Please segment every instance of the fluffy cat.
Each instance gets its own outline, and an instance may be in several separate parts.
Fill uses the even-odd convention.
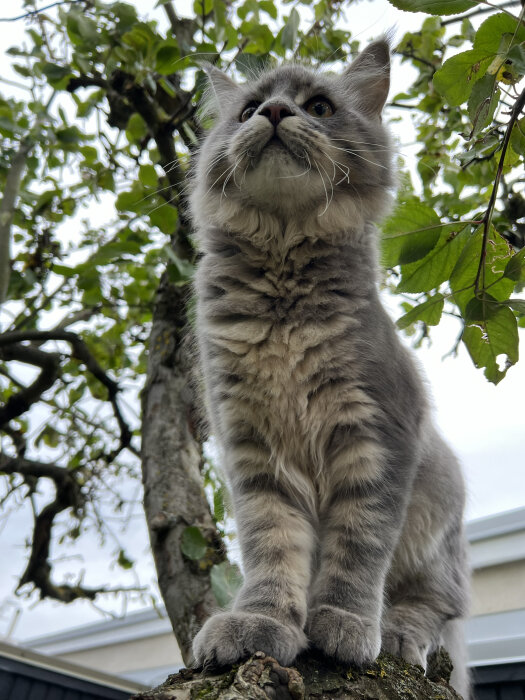
[[[456,657],[453,684],[467,697],[468,682],[461,653],[461,619],[466,613],[467,581],[462,524],[464,487],[456,459],[433,427],[422,382],[378,297],[376,267],[377,236],[374,223],[389,210],[393,182],[392,149],[380,115],[388,93],[390,53],[386,40],[371,43],[339,77],[286,64],[239,86],[214,67],[208,70],[217,119],[198,153],[191,195],[191,212],[201,256],[196,277],[198,340],[212,430],[222,449],[237,522],[245,579],[231,611],[218,613],[207,621],[194,640],[194,657],[199,666],[225,665],[261,649],[287,665],[309,644],[344,663],[366,664],[375,660],[381,648],[425,667],[428,653],[443,642]]]

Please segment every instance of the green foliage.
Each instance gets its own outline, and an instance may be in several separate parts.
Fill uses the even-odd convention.
[[[227,562],[213,565],[210,573],[212,589],[218,604],[221,608],[225,608],[229,606],[234,598],[243,581],[242,575],[237,565]]]
[[[525,74],[522,56],[525,46],[524,9],[519,16],[494,11],[475,28],[471,22],[477,15],[476,9],[467,16],[447,19],[428,17],[419,31],[405,34],[398,48],[405,61],[410,61],[420,74],[408,91],[394,98],[394,104],[410,108],[417,124],[417,140],[421,145],[418,168],[421,181],[417,187],[405,179],[396,210],[383,227],[383,256],[385,264],[397,275],[397,292],[418,295],[403,304],[406,312],[397,324],[405,329],[415,322],[423,325],[425,335],[429,326],[438,324],[442,313],[458,315],[463,327],[462,338],[476,366],[483,369],[487,379],[497,384],[518,359],[518,327],[523,316],[523,301],[511,295],[522,291],[525,235],[525,201],[522,183],[524,148],[523,110],[525,94],[518,84]],[[416,0],[404,9],[443,14],[460,12],[456,6]]]
[[[181,550],[186,557],[193,560],[199,560],[203,558],[206,553],[209,544],[208,542],[198,527],[194,526],[189,526],[182,532],[180,547],[181,545]]]

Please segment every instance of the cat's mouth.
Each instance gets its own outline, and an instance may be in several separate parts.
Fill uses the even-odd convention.
[[[287,135],[283,138],[275,132],[265,143],[261,150],[261,155],[265,152],[270,153],[283,152],[293,160],[296,161],[304,161],[304,148],[302,149],[302,153],[298,152],[296,145],[292,139],[287,138]]]

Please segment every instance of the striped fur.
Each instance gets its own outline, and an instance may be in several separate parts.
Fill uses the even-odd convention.
[[[191,205],[196,237],[202,253],[196,277],[198,342],[212,430],[222,449],[224,466],[230,483],[243,558],[245,581],[232,609],[210,618],[194,640],[194,655],[199,665],[227,664],[261,648],[287,665],[309,642],[342,662],[364,664],[374,660],[382,647],[425,667],[427,654],[439,643],[447,621],[466,615],[467,581],[462,529],[463,487],[457,461],[432,426],[423,386],[409,353],[401,344],[377,294],[375,221],[388,210],[392,185],[392,151],[379,115],[388,91],[388,45],[376,41],[340,77],[317,74],[299,66],[285,66],[266,73],[253,82],[239,87],[213,68],[210,76],[218,119],[200,149],[193,180]],[[302,105],[318,94],[330,99],[335,114],[323,120],[307,114]],[[267,105],[278,103],[290,113],[275,126],[261,113]],[[246,105],[254,101],[260,106],[245,123],[238,119]],[[466,677],[458,678],[458,690],[467,693]]]

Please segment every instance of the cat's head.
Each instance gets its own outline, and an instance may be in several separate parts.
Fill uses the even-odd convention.
[[[306,216],[329,219],[333,212],[345,210],[366,220],[375,219],[382,214],[392,186],[392,157],[388,134],[381,121],[381,114],[389,89],[390,48],[386,39],[370,44],[340,75],[321,73],[296,64],[282,66],[263,73],[252,81],[238,85],[215,67],[208,68],[210,87],[208,103],[215,112],[216,120],[201,147],[196,168],[196,187],[192,200],[193,212],[207,210],[211,223],[228,224],[228,218],[238,218],[240,209],[286,218]]]

